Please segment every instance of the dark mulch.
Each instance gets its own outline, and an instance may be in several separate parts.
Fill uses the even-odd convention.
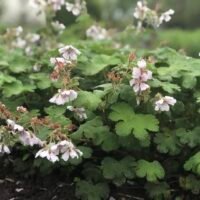
[[[54,175],[50,175],[52,176],[41,178],[41,177],[34,180],[33,178],[31,179],[19,179],[11,176],[1,177],[0,184],[0,200],[73,200],[75,199],[74,194],[74,189],[73,185],[63,182],[59,180],[60,178]]]
[[[75,197],[75,188],[72,179],[70,179],[68,171],[60,167],[50,173],[46,173],[46,175],[34,171],[34,173],[31,173],[31,168],[32,164],[27,166],[26,170],[19,172],[17,170],[17,160],[9,160],[0,159],[0,200],[78,200]],[[112,185],[111,190],[111,195],[117,200],[149,200],[147,196],[143,187],[144,183],[140,183],[135,184],[126,184],[119,188]],[[199,200],[200,198],[199,196],[195,196],[188,192],[177,188],[177,193],[176,191],[171,199],[175,199],[176,196],[180,196],[182,200]],[[79,170],[74,172],[73,177],[81,177]],[[173,189],[177,187],[176,185],[173,185]]]

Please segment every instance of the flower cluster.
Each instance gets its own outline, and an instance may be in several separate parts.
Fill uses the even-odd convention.
[[[82,11],[85,7],[85,1],[75,0],[75,2],[73,3],[65,2],[65,0],[47,0],[47,4],[45,5],[49,5],[55,12],[61,10],[65,5],[65,9],[69,12],[70,12],[74,15],[76,16],[80,15]]]
[[[69,61],[75,61],[77,60],[77,56],[80,55],[81,52],[77,49],[72,46],[73,45],[69,45],[64,47],[63,47],[59,49],[59,53],[63,56],[63,58]]]
[[[58,21],[55,21],[51,23],[51,24],[53,28],[57,33],[62,34],[65,29],[66,28],[64,24],[63,24]]]
[[[77,92],[71,89],[66,89],[66,86],[69,84],[70,80],[70,72],[74,62],[76,62],[78,55],[80,55],[80,51],[71,45],[67,45],[69,46],[65,46],[59,49],[59,52],[61,56],[62,57],[50,58],[50,62],[55,66],[54,69],[54,70],[51,75],[51,79],[53,80],[57,80],[62,77],[62,81],[64,85],[64,89],[59,89],[57,94],[54,95],[49,101],[49,102],[54,103],[58,105],[62,105],[69,102],[74,100],[77,98],[78,94]]]
[[[72,142],[67,140],[64,140],[57,143],[58,144],[52,143],[51,143],[47,146],[41,149],[37,152],[35,157],[37,158],[38,157],[45,158],[54,163],[54,162],[59,161],[59,156],[61,153],[61,157],[64,161],[68,161],[70,157],[71,158],[73,159],[75,158],[79,158],[77,157],[82,156],[82,152],[78,149],[76,148]]]
[[[48,0],[48,4],[52,6],[53,10],[56,11],[61,10],[62,6],[65,4],[65,0]]]
[[[108,36],[107,30],[99,26],[93,25],[92,26],[88,28],[86,32],[86,36],[89,38],[92,38],[94,40],[102,40],[107,38]]]
[[[87,115],[85,109],[85,108],[80,107],[82,108],[78,108],[71,106],[67,106],[67,109],[73,112],[77,115],[80,120],[84,120],[87,119]]]
[[[66,45],[68,46],[61,47],[59,50],[59,52],[61,57],[54,57],[50,58],[50,62],[55,66],[54,69],[54,70],[51,75],[51,77],[52,81],[56,81],[61,77],[63,77],[63,74],[73,66],[73,63],[76,62],[78,55],[80,55],[80,51],[71,45]],[[69,75],[65,74],[66,77]],[[68,81],[67,79],[64,80]],[[67,66],[67,70],[66,69]]]
[[[5,36],[10,43],[11,40],[11,46],[14,48],[19,48],[24,50],[27,56],[28,54],[29,56],[33,54],[32,46],[38,44],[40,40],[40,35],[35,33],[28,33],[26,34],[21,26],[20,26],[16,28],[11,28],[7,29]]]
[[[33,146],[36,145],[43,146],[44,142],[43,142],[31,132],[26,130],[25,129],[23,126],[16,124],[16,122],[10,119],[7,119],[7,123],[8,127],[11,131],[13,135],[18,135],[19,137],[19,139],[23,145]]]
[[[171,9],[165,12],[160,14],[161,15],[154,10],[150,9],[147,5],[145,1],[138,1],[135,9],[133,15],[138,21],[138,29],[141,29],[143,24],[143,23],[147,23],[147,24],[152,26],[156,28],[157,27],[158,27],[164,22],[169,22],[171,20],[171,16],[175,13],[175,11]]]
[[[132,73],[132,80],[130,80],[130,84],[133,88],[136,94],[140,94],[144,91],[145,91],[151,87],[147,84],[148,79],[149,80],[152,79],[152,72],[146,69],[147,64],[145,60],[141,60],[137,62],[137,67],[134,67]]]
[[[49,101],[50,103],[54,103],[58,105],[64,105],[64,104],[74,100],[77,98],[78,94],[76,91],[72,90],[66,90],[62,89],[64,90],[59,89],[57,94],[54,95]]]
[[[170,21],[172,17],[170,16],[174,15],[175,11],[171,9],[169,9],[169,10],[161,14],[160,18],[159,19],[161,25],[163,22],[169,22]]]
[[[80,2],[80,0],[75,0],[75,3],[74,4],[67,2],[66,5],[66,9],[69,13],[70,12],[75,16],[76,16],[80,15],[82,10],[85,8],[85,3],[86,5],[85,1]]]
[[[176,99],[172,97],[168,96],[163,96],[165,97],[160,97],[159,100],[158,99],[155,103],[155,110],[158,111],[168,111],[170,110],[170,106],[174,106],[176,102]]]
[[[150,87],[147,83],[148,80],[152,79],[152,72],[145,67],[147,67],[147,63],[144,59],[137,61],[137,67],[134,67],[132,73],[132,79],[130,80],[130,84],[133,88],[134,92],[139,96],[145,91],[149,89]],[[177,100],[172,97],[168,96],[162,97],[161,95],[157,95],[156,98],[158,99],[155,103],[155,111],[169,111],[170,109],[170,105],[173,106],[175,105],[176,101]],[[139,99],[136,100],[139,101]]]
[[[27,113],[28,111],[26,110],[28,109],[22,106],[19,106],[15,109],[20,113]]]

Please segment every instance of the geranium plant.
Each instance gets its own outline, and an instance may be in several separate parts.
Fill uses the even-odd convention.
[[[0,65],[1,69],[0,77],[1,93],[0,116],[2,120],[0,130],[0,154],[12,154],[16,144],[34,149],[31,153],[34,168],[44,168],[43,161],[52,165],[46,164],[47,168],[52,168],[54,164],[67,166],[75,185],[77,198],[93,200],[119,198],[120,194],[112,188],[131,187],[131,195],[149,199],[177,199],[198,198],[200,190],[199,181],[200,169],[199,104],[200,94],[198,85],[200,78],[200,60],[189,57],[169,48],[159,48],[155,50],[140,49],[125,45],[116,37],[110,32],[98,25],[94,24],[92,19],[85,12],[85,3],[78,1],[72,3],[66,2],[66,10],[78,17],[75,25],[68,30],[56,23],[61,31],[60,33],[54,32],[55,24],[49,23],[51,31],[44,29],[35,34],[21,36],[23,29],[19,27],[7,30],[2,38],[4,47],[0,47],[1,57]],[[160,15],[148,8],[144,2],[138,2],[137,7],[134,12],[134,17],[148,24],[149,15],[157,20],[157,27],[164,21],[169,21],[174,12],[170,10]],[[53,13],[65,5],[65,1],[50,1],[42,3],[36,0],[37,5],[45,5],[48,20],[52,19]],[[78,30],[80,25],[86,35],[74,39],[74,30]],[[29,46],[31,51],[26,50]],[[138,192],[137,187],[142,193]]]

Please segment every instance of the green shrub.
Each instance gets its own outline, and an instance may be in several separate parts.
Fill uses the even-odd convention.
[[[198,55],[200,51],[199,45],[198,44],[200,31],[198,30],[193,30],[189,31],[177,29],[173,29],[171,30],[164,30],[159,32],[158,35],[158,39],[160,44],[164,44],[171,47],[177,49],[175,50],[179,50],[181,49],[185,50],[187,54],[196,57],[198,57]]]
[[[125,40],[121,37],[112,37],[101,40],[87,40],[83,34],[93,21],[87,14],[77,17],[76,24],[70,27],[60,34],[55,33],[51,25],[38,32],[41,37],[39,42],[27,44],[32,48],[31,55],[27,55],[26,46],[21,49],[12,47],[14,39],[9,31],[1,37],[2,45],[0,49],[0,77],[1,92],[0,115],[1,119],[0,136],[1,141],[0,148],[1,153],[14,154],[17,148],[22,162],[14,162],[15,170],[24,173],[25,169],[30,169],[27,173],[36,173],[38,168],[42,174],[49,174],[55,166],[64,168],[76,186],[76,198],[92,200],[108,199],[112,193],[113,188],[126,186],[132,189],[132,193],[148,199],[198,199],[200,188],[199,182],[200,168],[199,110],[200,94],[199,90],[200,72],[200,60],[181,54],[170,48],[158,48],[151,50],[144,48],[133,49],[123,43],[132,39]],[[63,43],[67,46],[63,49],[57,43]],[[26,38],[27,32],[19,37]],[[118,194],[113,195],[118,199]],[[76,34],[76,30],[81,30]],[[68,45],[73,45],[76,49]]]

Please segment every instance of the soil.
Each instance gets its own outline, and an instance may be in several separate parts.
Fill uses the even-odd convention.
[[[37,180],[31,179],[17,179],[17,180],[13,177],[8,176],[0,180],[0,200],[73,200],[75,199],[74,194],[74,190],[73,185],[68,184],[60,181],[58,177],[51,175],[50,177],[40,178],[35,179]]]
[[[68,176],[65,171],[61,170],[55,170],[42,177],[39,173],[32,173],[34,174],[26,176],[26,170],[23,174],[22,172],[18,173],[14,169],[13,165],[5,165],[5,160],[0,160],[0,200],[78,200],[75,196],[75,188],[72,181]],[[140,187],[138,188],[133,185],[129,184],[118,188],[114,186],[111,187],[111,197],[113,197],[108,200],[148,200],[150,199],[145,197],[145,192],[144,188]],[[200,198],[192,195],[187,192],[182,192],[184,194],[180,194],[182,200],[199,200]],[[27,170],[29,173],[30,169],[28,166]],[[76,176],[78,175],[76,172]]]

